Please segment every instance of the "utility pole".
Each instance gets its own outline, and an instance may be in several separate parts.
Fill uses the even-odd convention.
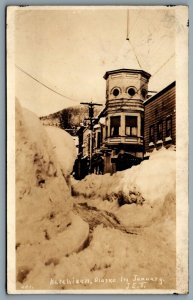
[[[97,103],[93,103],[92,101],[90,102],[82,102],[79,104],[87,105],[88,107],[89,117],[85,119],[90,121],[90,155],[89,159],[90,157],[90,162],[89,166],[90,172],[91,170],[91,163],[93,151],[93,120],[95,120],[94,115],[94,106],[102,106],[102,104]]]

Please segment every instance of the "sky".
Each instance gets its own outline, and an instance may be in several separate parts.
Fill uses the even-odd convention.
[[[70,106],[77,105],[82,101],[93,101],[105,104],[106,82],[103,77],[106,71],[122,68],[142,69],[152,75],[149,82],[149,90],[158,91],[175,80],[175,33],[176,27],[175,12],[173,8],[164,7],[151,7],[147,8],[134,6],[136,7],[104,7],[100,8],[92,7],[87,8],[79,7],[53,7],[49,8],[41,7],[32,8],[28,7],[18,8],[15,13],[15,29],[14,33],[15,43],[15,72],[16,96],[22,105],[40,116],[49,114]],[[44,84],[66,97],[65,98],[53,92],[24,73],[21,69]],[[128,29],[130,42],[126,41],[127,27]]]

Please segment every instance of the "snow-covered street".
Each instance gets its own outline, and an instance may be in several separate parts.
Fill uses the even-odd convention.
[[[175,289],[176,256],[175,211],[175,151],[163,149],[154,152],[149,159],[130,169],[116,173],[112,176],[108,174],[102,175],[89,175],[83,180],[77,181],[70,176],[75,158],[75,147],[71,137],[63,130],[56,128],[46,128],[42,126],[37,117],[17,104],[16,141],[16,159],[17,163],[16,178],[17,187],[16,214],[16,265],[17,289],[78,289],[159,289]],[[125,204],[120,206],[120,200]]]

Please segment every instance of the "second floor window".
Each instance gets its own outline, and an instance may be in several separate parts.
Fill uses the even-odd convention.
[[[117,136],[119,136],[120,132],[119,134],[120,128],[120,116],[114,116],[110,118],[110,134],[112,137]]]
[[[160,121],[157,126],[157,140],[163,140],[163,123],[164,122]]]
[[[150,125],[149,132],[149,140],[150,142],[154,142],[154,125],[152,125],[151,127]]]
[[[166,121],[166,137],[172,137],[172,117],[171,116],[167,118]]]
[[[125,134],[128,136],[137,136],[137,117],[135,116],[126,116],[125,123]]]

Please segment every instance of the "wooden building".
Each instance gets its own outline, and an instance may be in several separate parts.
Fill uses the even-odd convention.
[[[169,85],[159,92],[153,96],[147,99],[144,103],[145,114],[144,115],[144,150],[146,156],[148,153],[153,151],[154,148],[158,149],[163,146],[168,147],[176,144],[176,97],[175,92],[176,82],[174,81]]]

